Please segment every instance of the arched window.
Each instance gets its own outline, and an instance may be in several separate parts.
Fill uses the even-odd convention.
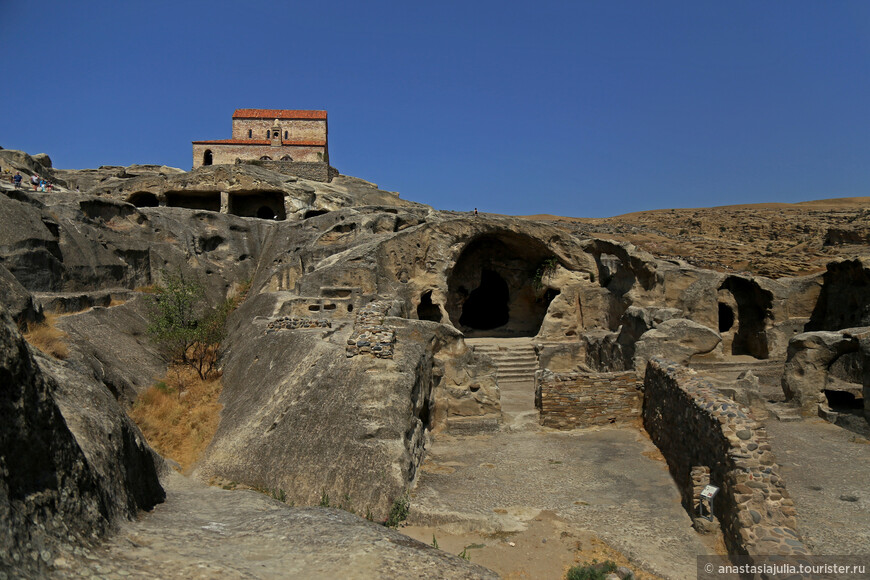
[[[261,156],[260,159],[261,160],[271,161],[272,160],[270,156],[264,155],[265,156]]]
[[[252,138],[252,129],[249,129],[248,132],[248,138]]]
[[[270,136],[270,130],[267,129],[266,136],[268,140]]]
[[[280,132],[279,130],[275,130],[273,133],[273,137],[276,138],[278,138],[280,136]]]
[[[284,139],[287,140],[288,138],[288,131],[285,130],[284,133]]]
[[[288,155],[286,155],[281,158],[282,161],[292,161],[292,157]]]
[[[212,165],[213,161],[213,155],[211,150],[205,150],[204,154],[203,155],[203,163],[201,163],[205,166],[210,165]]]

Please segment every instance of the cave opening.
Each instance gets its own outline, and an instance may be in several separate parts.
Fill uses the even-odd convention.
[[[145,207],[158,207],[159,205],[158,197],[154,193],[146,192],[137,192],[131,195],[130,195],[127,201],[135,206],[140,208]]]
[[[720,302],[718,305],[718,329],[720,333],[726,332],[732,329],[735,321],[733,310],[727,304]]]
[[[166,192],[166,205],[170,207],[178,207],[190,209],[219,212],[221,208],[221,195],[220,191],[197,191],[193,192],[181,191]]]
[[[479,286],[471,292],[462,309],[462,314],[459,320],[460,324],[476,330],[489,330],[506,325],[509,320],[509,298],[510,294],[508,286],[504,279],[497,272],[490,270],[483,270]]]
[[[554,256],[544,243],[530,236],[509,231],[500,230],[478,236],[470,241],[460,253],[453,267],[448,273],[448,292],[445,308],[450,322],[469,337],[531,337],[538,333],[550,302],[559,291],[541,285],[539,271],[543,263],[555,261]]]
[[[863,414],[863,398],[857,397],[852,393],[845,391],[825,389],[824,392],[828,405],[832,410],[840,412],[858,412],[855,414]]]
[[[276,215],[274,211],[270,207],[266,206],[261,206],[257,211],[256,217],[260,219],[275,219]]]
[[[252,191],[248,192],[234,192],[229,194],[229,213],[244,217],[255,217],[260,219],[277,220],[282,220],[286,219],[284,204],[284,196],[282,192],[263,192]]]
[[[418,319],[441,323],[442,319],[441,311],[438,305],[432,302],[432,291],[430,290],[422,294],[417,310]]]
[[[728,290],[736,301],[737,311],[733,321],[737,323],[737,329],[733,338],[731,351],[733,355],[749,355],[758,359],[767,359],[769,355],[769,348],[766,329],[767,322],[771,317],[771,311],[773,295],[770,291],[762,289],[755,281],[735,276],[729,276],[718,290]]]

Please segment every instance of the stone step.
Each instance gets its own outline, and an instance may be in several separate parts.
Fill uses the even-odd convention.
[[[483,353],[492,358],[496,360],[507,362],[512,361],[536,361],[537,357],[533,355],[498,355]]]
[[[794,422],[802,420],[799,410],[797,407],[782,403],[774,403],[767,406],[769,411],[775,418],[781,422]]]
[[[501,383],[522,383],[534,381],[534,375],[537,368],[537,357],[533,345],[527,341],[488,343],[480,339],[470,339],[468,343],[476,353],[483,354],[491,358],[497,369],[497,381]]]
[[[499,369],[496,378],[501,381],[515,379],[515,380],[530,381],[535,380],[535,369],[533,369],[518,371],[513,370],[507,371]]]
[[[500,417],[496,416],[485,416],[483,417],[461,417],[449,418],[447,421],[447,431],[452,434],[460,434],[464,435],[471,434],[498,431],[501,423]]]
[[[505,372],[527,373],[532,373],[537,369],[537,365],[534,363],[507,363],[503,364],[498,364],[497,367],[500,373]]]

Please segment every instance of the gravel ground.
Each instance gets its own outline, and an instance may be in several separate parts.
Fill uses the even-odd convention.
[[[820,555],[870,555],[870,441],[852,432],[819,419],[810,419],[794,422],[780,422],[771,418],[765,422],[772,447],[796,506],[800,531],[804,534],[813,553]]]

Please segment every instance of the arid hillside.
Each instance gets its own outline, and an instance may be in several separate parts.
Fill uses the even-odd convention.
[[[559,221],[572,231],[620,241],[628,241],[660,258],[684,260],[696,266],[724,272],[747,272],[774,278],[809,274],[824,270],[825,264],[836,257],[861,255],[870,252],[870,196],[821,200],[791,204],[777,203],[736,205],[707,208],[668,209],[638,212],[607,218],[567,218],[545,215],[526,216],[530,219]]]

